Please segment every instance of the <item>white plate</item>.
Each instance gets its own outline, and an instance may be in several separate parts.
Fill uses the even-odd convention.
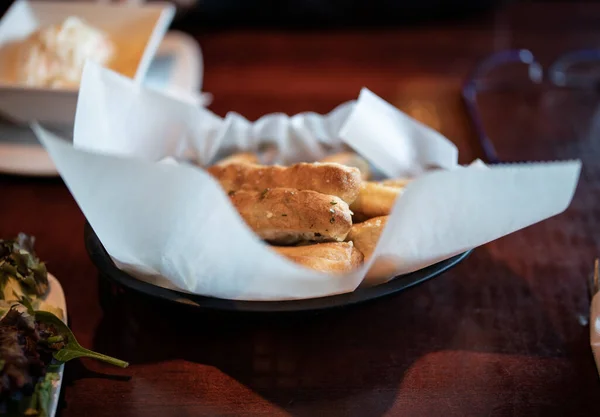
[[[203,59],[200,47],[193,37],[178,31],[171,31],[164,38],[144,80],[145,84],[154,88],[176,94],[186,94],[201,99],[199,104],[204,105],[208,104],[208,94],[201,95],[203,77]]]
[[[199,105],[207,105],[210,100],[210,95],[200,93],[202,85],[203,63],[201,50],[196,41],[190,36],[180,32],[169,32],[163,40],[145,78],[145,83],[168,93],[182,98],[194,100]],[[16,175],[53,177],[59,175],[52,161],[33,133],[28,127],[4,124],[0,124],[0,173],[6,173]],[[61,132],[61,136],[72,137],[72,132]]]
[[[63,290],[58,280],[52,275],[48,273],[49,291],[44,300],[51,305],[62,309],[63,313],[62,321],[67,322],[67,308],[66,301]],[[59,373],[59,379],[53,385],[52,398],[49,410],[49,416],[51,417],[55,416],[57,410],[64,371],[64,364],[59,367],[58,375]]]

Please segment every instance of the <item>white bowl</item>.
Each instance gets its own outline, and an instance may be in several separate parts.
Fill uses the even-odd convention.
[[[72,125],[74,121],[78,92],[78,88],[42,88],[26,86],[19,83],[16,76],[17,58],[21,42],[34,32],[50,25],[62,23],[68,16],[76,16],[83,19],[89,24],[106,32],[116,44],[116,71],[135,79],[143,79],[158,48],[174,16],[175,8],[169,3],[156,3],[136,5],[127,5],[75,2],[17,0],[9,9],[0,21],[0,113],[18,123],[38,122],[59,125]]]

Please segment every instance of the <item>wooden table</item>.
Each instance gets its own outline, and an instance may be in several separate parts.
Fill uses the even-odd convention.
[[[501,157],[507,160],[582,158],[585,168],[573,203],[566,213],[477,249],[464,263],[446,274],[406,292],[355,308],[310,316],[258,317],[194,314],[104,286],[85,252],[83,241],[84,217],[61,180],[0,177],[0,236],[9,237],[22,230],[38,237],[38,252],[65,287],[72,328],[81,343],[132,362],[125,371],[87,360],[67,364],[60,415],[65,416],[383,416],[600,416],[600,384],[589,346],[587,278],[595,256],[600,256],[600,144],[594,112],[599,108],[596,94],[590,91],[534,93],[526,89],[481,101],[486,124]],[[332,32],[230,31],[197,34],[206,58],[205,90],[216,96],[211,109],[222,115],[231,109],[253,119],[267,112],[328,111],[341,102],[355,97],[363,85],[444,133],[458,145],[462,163],[482,155],[459,100],[460,85],[472,67],[488,53],[510,47],[529,47],[545,61],[571,48],[597,46],[600,39],[600,7],[594,4],[541,6],[523,5],[458,24],[367,31],[343,30]]]

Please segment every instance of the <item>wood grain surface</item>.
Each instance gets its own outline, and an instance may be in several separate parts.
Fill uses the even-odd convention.
[[[401,294],[355,308],[314,315],[269,317],[196,313],[160,303],[106,285],[88,258],[83,243],[84,217],[61,180],[1,176],[0,235],[7,238],[21,231],[36,235],[39,254],[65,288],[72,328],[81,343],[132,362],[124,371],[87,360],[67,364],[60,408],[61,416],[500,416],[600,416],[600,382],[589,346],[587,277],[600,250],[600,145],[596,112],[600,109],[597,91],[528,87],[516,91],[485,94],[480,103],[485,124],[501,158],[511,161],[582,158],[583,174],[573,203],[566,213],[477,249],[468,259],[450,272]],[[329,111],[342,101],[355,98],[363,85],[447,136],[459,146],[461,163],[482,156],[460,98],[460,86],[471,69],[486,55],[505,48],[528,47],[545,62],[571,49],[598,46],[600,39],[600,5],[572,4],[518,5],[467,21],[381,30],[262,31],[236,30],[203,32],[186,24],[202,45],[206,68],[203,89],[215,95],[211,109],[221,115],[234,110],[253,120],[267,112]]]

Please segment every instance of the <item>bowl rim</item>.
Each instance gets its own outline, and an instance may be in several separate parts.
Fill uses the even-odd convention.
[[[119,269],[114,263],[106,251],[90,224],[86,221],[84,228],[84,239],[86,250],[92,262],[98,270],[101,278],[125,288],[154,298],[168,301],[172,303],[194,307],[204,310],[235,312],[264,313],[295,313],[328,310],[359,304],[394,294],[405,290],[424,282],[445,272],[457,265],[468,257],[473,249],[414,272],[396,277],[386,283],[371,287],[364,288],[348,293],[316,298],[279,301],[261,301],[231,300],[192,294],[160,287],[138,279]]]

